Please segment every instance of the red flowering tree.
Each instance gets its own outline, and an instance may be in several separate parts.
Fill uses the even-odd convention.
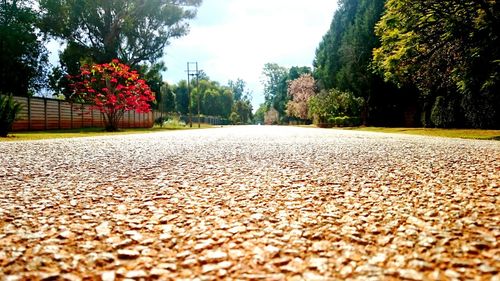
[[[116,58],[109,63],[101,64],[96,64],[90,67],[86,66],[81,68],[81,74],[77,77],[71,77],[74,82],[70,85],[73,90],[73,98],[93,105],[92,108],[97,109],[103,114],[106,131],[117,131],[119,122],[126,111],[134,110],[139,113],[146,113],[151,111],[150,103],[155,101],[155,96],[144,80],[140,78],[139,74],[127,65],[120,63]]]

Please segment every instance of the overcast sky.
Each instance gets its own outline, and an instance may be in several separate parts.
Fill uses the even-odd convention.
[[[182,38],[173,40],[166,50],[165,60],[168,70],[163,76],[165,80],[175,83],[186,78],[186,62],[198,61],[201,70],[205,71],[211,79],[226,85],[228,80],[235,80],[240,78],[246,81],[249,89],[253,92],[253,100],[254,110],[264,101],[260,79],[264,63],[273,62],[286,67],[297,66],[312,66],[316,48],[329,27],[337,4],[337,0],[314,0],[302,1],[280,0],[204,0],[198,11],[197,18],[191,21],[191,29],[188,35]]]

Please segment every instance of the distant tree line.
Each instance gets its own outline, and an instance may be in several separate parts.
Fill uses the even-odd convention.
[[[272,107],[280,113],[280,122],[287,122],[291,119],[306,119],[320,123],[334,123],[359,124],[383,126],[466,127],[481,128],[500,128],[500,47],[499,37],[500,15],[498,1],[475,0],[463,1],[441,0],[418,1],[404,0],[340,0],[330,27],[317,48],[312,70],[295,73],[287,69],[275,64],[267,64],[263,70],[263,82],[266,101],[256,113],[257,119],[263,118],[265,112]],[[296,85],[311,81],[311,77],[299,77],[310,72],[315,82],[314,92],[296,92]],[[296,78],[303,81],[295,83]]]

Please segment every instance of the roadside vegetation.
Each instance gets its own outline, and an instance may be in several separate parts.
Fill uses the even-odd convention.
[[[3,138],[0,138],[0,142],[19,141],[25,141],[49,139],[72,138],[86,137],[107,136],[119,135],[140,134],[168,131],[198,129],[198,124],[193,124],[192,128],[186,125],[174,124],[166,124],[162,126],[156,125],[151,128],[133,128],[121,129],[117,131],[111,132],[106,131],[102,128],[87,128],[77,129],[57,130],[39,131],[15,132]],[[206,124],[201,124],[201,129],[214,128],[214,126]]]
[[[467,129],[452,129],[430,128],[399,128],[377,127],[354,127],[352,128],[344,128],[347,130],[364,131],[386,133],[398,133],[415,135],[428,136],[440,137],[457,138],[470,139],[493,140],[500,140],[500,130]]]

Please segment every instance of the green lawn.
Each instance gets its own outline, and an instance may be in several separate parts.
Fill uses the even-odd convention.
[[[442,137],[457,138],[472,139],[495,140],[500,140],[500,130],[492,130],[470,129],[448,129],[426,128],[398,128],[376,127],[360,127],[358,128],[344,128],[346,129],[360,131],[380,132],[383,133],[399,133],[416,135],[431,136]]]
[[[117,132],[107,132],[102,129],[104,128],[87,128],[77,129],[55,130],[42,131],[22,132],[16,132],[9,134],[7,138],[0,138],[0,142],[5,141],[15,141],[38,140],[48,139],[65,138],[90,137],[97,136],[122,135],[131,134],[138,134],[158,132],[164,131],[181,130],[198,129],[198,124],[193,124],[192,129],[188,126],[163,126],[162,128],[158,126],[151,128],[141,128],[121,129]],[[213,125],[201,124],[201,129],[213,128]]]

